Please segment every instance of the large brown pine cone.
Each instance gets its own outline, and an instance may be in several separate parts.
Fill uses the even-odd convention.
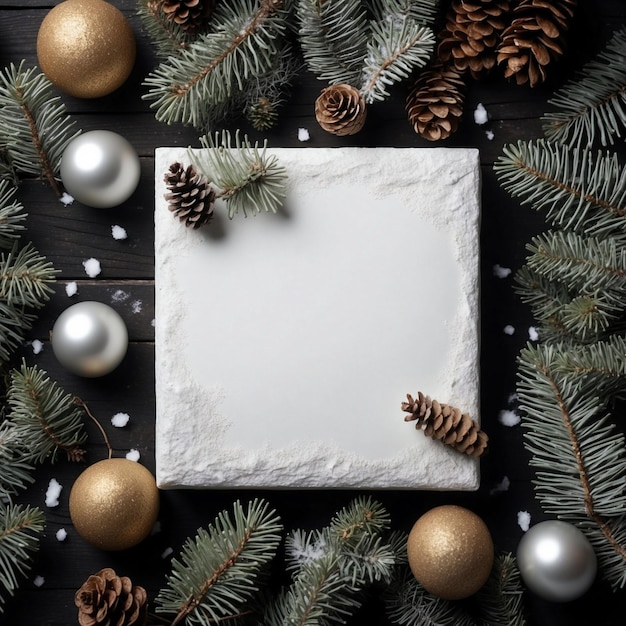
[[[323,129],[335,135],[342,136],[355,134],[361,130],[365,122],[367,112],[365,101],[357,88],[347,84],[336,84],[323,89],[315,103],[315,113],[317,121]]]
[[[528,84],[532,87],[546,81],[549,64],[564,54],[564,33],[568,30],[573,14],[576,0],[521,0],[513,10],[513,20],[503,33],[501,42],[497,51],[497,63],[504,67],[505,78],[513,77],[518,85]]]
[[[465,97],[465,84],[460,71],[449,65],[445,66],[437,64],[431,68],[420,73],[414,85],[407,98],[406,107],[408,118],[416,133],[429,141],[434,141],[446,139],[458,129],[462,116]]]
[[[169,170],[164,177],[169,193],[164,195],[170,211],[185,225],[196,229],[209,222],[213,217],[216,192],[207,179],[191,165],[185,168],[181,163],[176,162],[170,165]]]
[[[460,72],[469,71],[474,78],[479,78],[490,71],[496,64],[496,51],[502,33],[509,22],[510,0],[454,0],[447,14],[445,25],[439,36],[438,57],[441,62],[453,65]]]
[[[216,4],[216,0],[162,0],[161,4],[161,8],[167,19],[177,24],[184,30],[191,35],[202,29],[211,16]]]
[[[78,621],[81,626],[145,626],[147,622],[147,594],[144,588],[137,586],[133,586],[131,580],[127,577],[119,577],[112,568],[105,568],[88,577],[75,595],[75,604],[78,608]]]

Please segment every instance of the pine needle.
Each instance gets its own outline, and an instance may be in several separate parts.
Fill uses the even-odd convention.
[[[24,223],[27,217],[22,204],[15,197],[17,189],[9,180],[5,180],[0,179],[0,248],[9,249],[13,246],[16,241],[26,229]]]

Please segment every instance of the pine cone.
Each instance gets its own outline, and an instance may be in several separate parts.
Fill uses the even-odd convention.
[[[422,429],[425,435],[434,439],[439,440],[470,456],[479,457],[486,452],[488,441],[488,435],[481,430],[479,424],[467,414],[452,406],[440,403],[419,392],[416,399],[407,393],[407,402],[402,402],[401,409],[411,415],[405,416],[405,421],[416,421],[416,429]]]
[[[445,66],[437,64],[431,68],[420,73],[406,101],[406,108],[409,120],[415,131],[422,137],[430,141],[434,141],[446,139],[458,129],[462,117],[465,98],[465,84],[459,71],[450,65]]]
[[[244,112],[247,119],[256,130],[267,130],[273,127],[278,120],[279,114],[276,104],[266,97],[260,97],[254,102],[247,106]]]
[[[118,577],[112,568],[105,568],[90,576],[75,594],[75,603],[78,608],[78,621],[81,626],[145,626],[147,622],[147,594],[144,588],[137,586],[133,586],[129,577]]]
[[[563,35],[569,26],[576,0],[522,0],[513,10],[513,20],[503,33],[501,42],[497,51],[497,63],[504,66],[504,74],[507,78],[514,77],[518,85],[529,83],[532,88],[547,79],[547,68],[550,63],[563,55]]]
[[[439,35],[438,57],[441,62],[452,64],[460,72],[470,71],[472,77],[478,79],[491,70],[496,64],[496,50],[502,34],[509,22],[508,17],[510,6],[509,0],[454,0],[447,14],[444,28]]]
[[[315,112],[316,118],[321,127],[328,132],[339,136],[352,135],[360,131],[364,125],[367,111],[365,102],[358,89],[348,84],[336,84],[323,89],[315,103]]]
[[[181,222],[196,229],[210,222],[213,216],[216,193],[206,178],[191,165],[185,168],[180,162],[171,164],[168,172],[164,175],[164,180],[170,192],[164,196],[168,203],[168,207]]]
[[[161,4],[161,8],[167,19],[176,23],[186,32],[191,35],[195,34],[202,29],[211,16],[216,4],[216,0],[162,0]]]

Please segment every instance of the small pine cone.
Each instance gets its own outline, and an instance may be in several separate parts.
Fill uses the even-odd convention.
[[[213,216],[216,193],[206,178],[191,165],[185,168],[180,162],[171,164],[168,172],[164,175],[164,180],[170,192],[164,196],[168,203],[168,207],[180,221],[191,227],[196,229],[210,222]]]
[[[276,104],[266,97],[260,97],[253,103],[247,106],[244,113],[247,119],[256,130],[267,130],[273,127],[278,120],[279,116]]]
[[[564,33],[568,30],[573,14],[576,0],[522,0],[513,10],[513,21],[503,32],[502,39],[497,51],[497,64],[504,66],[504,75],[508,78],[513,77],[518,85],[528,84],[532,87],[545,81],[547,77],[547,68],[551,62],[560,58],[564,53],[563,43]]]
[[[367,113],[365,101],[357,88],[347,84],[336,84],[323,89],[315,103],[315,112],[316,118],[321,127],[326,131],[339,136],[352,135],[358,133],[363,127]]]
[[[75,604],[78,608],[78,621],[81,626],[145,626],[147,622],[147,594],[144,588],[139,586],[133,586],[129,577],[118,577],[112,568],[105,568],[90,576],[75,594]]]
[[[509,22],[508,17],[510,6],[509,0],[454,0],[447,14],[444,28],[439,35],[438,58],[443,64],[452,64],[460,72],[469,71],[474,79],[478,79],[490,71],[496,64],[496,50],[502,34]]]
[[[471,456],[478,457],[482,456],[487,450],[488,438],[487,434],[481,430],[479,424],[467,414],[456,408],[446,404],[442,404],[419,392],[416,399],[407,393],[407,401],[402,403],[401,408],[410,415],[405,416],[405,421],[416,421],[416,429],[422,429],[425,435],[453,447],[459,451]]]
[[[216,5],[216,0],[162,0],[161,5],[161,9],[168,20],[172,21],[178,25],[191,36],[201,30],[210,18]]]
[[[430,141],[444,140],[457,131],[461,121],[465,97],[465,83],[459,71],[450,65],[446,66],[437,63],[433,68],[421,72],[407,98],[406,105],[409,121],[418,135]]]

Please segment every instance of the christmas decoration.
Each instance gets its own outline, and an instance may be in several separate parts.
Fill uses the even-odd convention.
[[[446,404],[442,404],[419,392],[415,399],[407,393],[407,401],[402,403],[401,409],[410,414],[405,417],[405,421],[416,421],[416,429],[422,429],[425,435],[441,442],[471,456],[480,457],[487,451],[488,435],[480,429],[480,425],[467,414],[456,408]]]
[[[145,539],[151,531],[157,519],[159,508],[159,494],[153,477],[148,469],[136,462],[123,458],[109,458],[91,465],[79,475],[72,487],[69,499],[70,516],[77,531],[85,541],[101,549],[109,551],[118,551],[127,549],[136,545]]]
[[[339,84],[326,87],[320,94],[315,103],[315,116],[321,127],[328,132],[340,136],[356,134],[361,130],[365,122],[367,111],[365,107],[365,100],[356,88],[346,84]]]
[[[95,130],[81,134],[70,141],[63,152],[60,168],[60,174],[65,188],[76,200],[90,207],[108,208],[120,205],[130,198],[139,183],[141,172],[139,157],[131,144],[119,134],[105,130]]]
[[[216,193],[204,176],[198,173],[194,167],[190,165],[185,168],[179,161],[172,164],[164,177],[165,182],[170,192],[164,197],[168,202],[168,207],[181,222],[196,229],[210,222],[213,216]]]
[[[37,57],[42,71],[57,88],[70,95],[80,98],[98,98],[109,94],[117,89],[127,80],[134,66],[136,51],[135,38],[131,27],[121,11],[105,0],[65,0],[50,10],[41,24],[37,39]]]
[[[212,14],[217,0],[160,0],[156,3],[168,20],[172,21],[182,28],[186,32],[193,34],[202,29]]]
[[[92,301],[84,301],[68,307],[57,319],[51,332],[51,345],[57,360],[68,370],[78,375],[86,377],[100,377],[112,372],[121,362],[126,354],[128,343],[128,333],[123,319],[114,309],[103,303]]]
[[[423,587],[431,593],[444,599],[455,600],[468,597],[478,591],[488,579],[494,561],[494,550],[492,538],[485,524],[477,515],[465,508],[453,505],[443,505],[430,510],[419,518],[411,530],[407,542],[408,560],[413,574]]]
[[[512,9],[512,21],[504,30],[497,51],[497,64],[504,67],[504,77],[514,78],[518,85],[528,84],[533,87],[545,81],[548,74],[548,66],[564,54],[563,34],[568,30],[576,0],[555,0],[549,3],[542,0],[522,0]]]
[[[595,579],[597,568],[597,560],[591,545],[583,533],[572,525],[562,521],[551,520],[542,522],[530,528],[520,541],[517,552],[517,559],[520,572],[524,582],[529,589],[545,599],[560,602],[570,601],[581,597],[591,586]]]
[[[75,603],[78,609],[78,623],[82,626],[106,626],[115,624],[117,626],[145,626],[147,622],[147,593],[143,587],[133,585],[131,580],[125,576],[118,576],[112,568],[104,568],[89,577],[75,594]]]

